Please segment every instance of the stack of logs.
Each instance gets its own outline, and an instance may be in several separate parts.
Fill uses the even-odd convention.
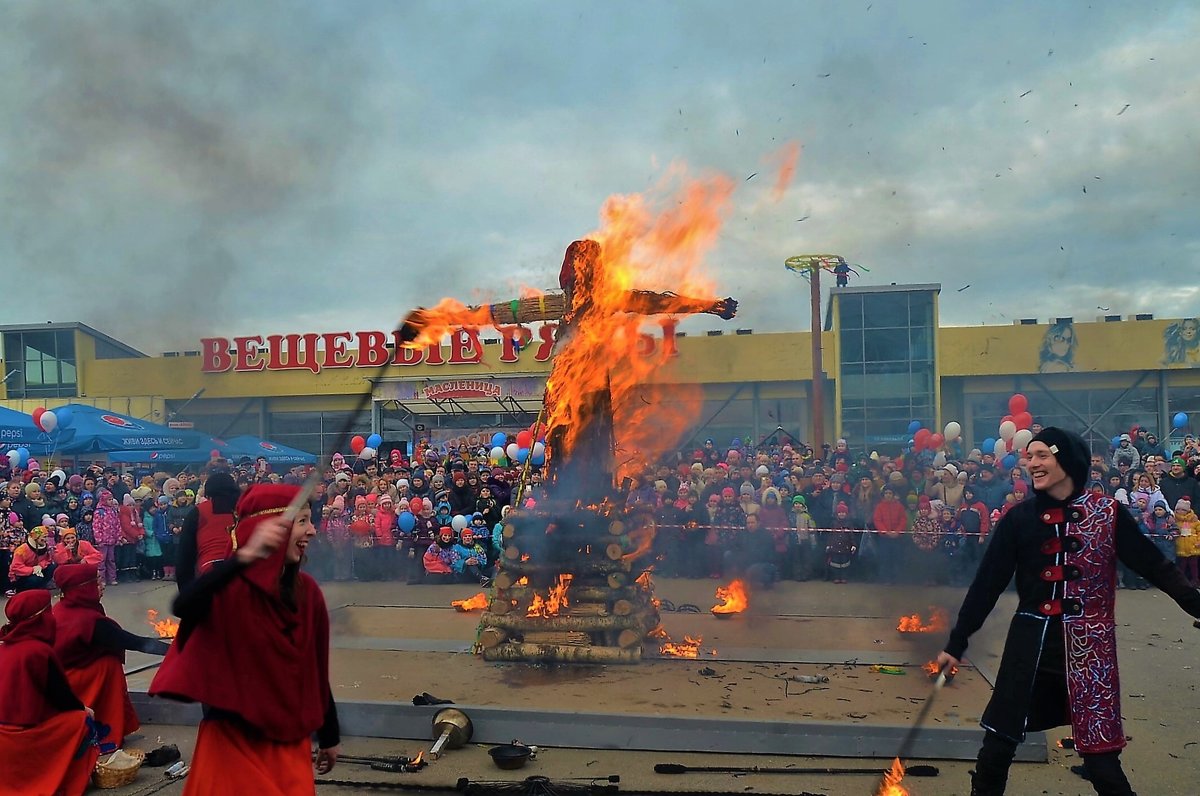
[[[484,660],[610,664],[639,662],[646,635],[660,625],[650,577],[636,578],[628,555],[638,547],[623,521],[595,511],[574,509],[560,513],[536,511],[510,512],[503,530],[504,550],[494,582],[495,593],[481,621],[480,643]]]

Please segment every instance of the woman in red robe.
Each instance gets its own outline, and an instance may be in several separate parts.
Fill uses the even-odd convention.
[[[98,755],[85,707],[72,690],[53,649],[56,628],[48,590],[32,590],[10,598],[5,607],[6,625],[0,629],[0,796],[79,796],[86,789]]]
[[[289,505],[299,494],[298,486],[263,484],[251,487],[238,502],[233,555],[217,563],[181,590],[173,608],[181,620],[180,631],[150,688],[150,694],[205,705],[184,796],[224,796],[230,793],[253,793],[268,796],[315,794],[311,736],[317,734],[317,771],[322,774],[334,768],[340,740],[337,716],[328,678],[329,622],[324,598],[316,582],[299,568],[315,529],[307,503],[290,519]]]
[[[118,623],[107,617],[100,602],[102,591],[96,566],[89,564],[67,564],[58,567],[54,574],[55,583],[62,591],[62,597],[52,610],[57,627],[54,648],[75,694],[93,710],[98,727],[109,729],[97,739],[102,753],[121,746],[125,737],[138,729],[141,725],[129,698],[123,667],[126,650],[136,650],[150,654],[165,655],[170,645],[158,639],[137,636],[122,629]]]

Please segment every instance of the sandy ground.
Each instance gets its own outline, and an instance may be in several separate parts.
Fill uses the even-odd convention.
[[[930,685],[914,670],[904,677],[873,674],[863,665],[846,667],[837,656],[848,653],[912,664],[927,661],[941,643],[940,635],[911,638],[895,633],[895,617],[941,604],[956,607],[961,591],[866,585],[784,584],[772,593],[756,595],[750,615],[721,624],[708,615],[666,614],[663,623],[672,636],[701,635],[718,654],[699,661],[650,661],[636,666],[554,670],[488,663],[464,653],[388,651],[416,640],[470,643],[478,618],[449,610],[448,601],[473,594],[468,587],[412,587],[390,584],[332,584],[326,588],[334,625],[333,682],[339,699],[408,699],[421,690],[469,704],[628,712],[904,724],[915,714]],[[1122,759],[1141,794],[1195,794],[1200,732],[1193,664],[1200,649],[1200,633],[1168,598],[1153,591],[1121,593],[1119,600],[1123,705],[1130,744]],[[501,772],[492,765],[484,747],[468,747],[450,754],[417,775],[381,774],[359,766],[341,765],[330,778],[452,787],[458,779],[517,781],[530,774],[560,778],[621,775],[621,790],[688,790],[717,792],[871,794],[877,781],[874,776],[745,775],[715,774],[655,775],[654,762],[675,762],[687,765],[884,767],[880,761],[550,749],[520,772]],[[1067,769],[1079,759],[1050,745],[1050,763],[1014,765],[1010,794],[1086,794],[1092,789]],[[973,725],[987,698],[987,680],[969,668],[939,696],[930,720],[954,726]],[[146,608],[168,610],[173,583],[114,586],[104,600],[112,615],[131,629],[144,626]],[[994,671],[1013,599],[1006,594],[988,624],[973,640],[970,652],[986,676]],[[945,796],[967,792],[969,762],[939,762],[940,777],[905,780],[911,796]],[[658,595],[676,603],[711,607],[714,582],[661,580]],[[342,748],[352,754],[414,754],[427,743],[346,737]],[[150,748],[161,742],[177,743],[187,756],[194,738],[194,728],[152,726],[133,745]],[[180,793],[183,785],[159,780],[159,772],[147,769],[121,794]],[[765,655],[792,660],[839,660],[839,664],[724,661],[721,652],[757,649]],[[799,694],[798,683],[784,684],[777,675],[816,672],[830,677],[829,690]],[[371,793],[368,788],[322,786],[320,793]],[[134,675],[130,686],[144,688],[148,675]],[[131,654],[128,667],[151,659]],[[714,669],[718,676],[702,677],[700,668]],[[1066,729],[1049,733],[1052,740],[1068,734]]]

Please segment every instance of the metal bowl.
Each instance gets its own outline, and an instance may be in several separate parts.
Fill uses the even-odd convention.
[[[711,611],[712,615],[716,618],[722,620],[727,620],[736,616],[741,612],[721,612]]]
[[[512,770],[522,768],[531,757],[532,751],[529,746],[510,744],[492,747],[488,752],[497,767],[504,770]]]

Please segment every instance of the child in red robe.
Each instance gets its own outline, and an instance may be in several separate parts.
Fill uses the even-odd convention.
[[[317,772],[326,773],[335,765],[340,740],[337,716],[328,678],[329,616],[320,587],[300,567],[309,541],[316,533],[307,501],[292,515],[289,506],[301,491],[294,485],[256,484],[237,501],[233,553],[182,589],[173,608],[182,621],[180,631],[150,688],[151,694],[205,705],[185,792],[186,796],[224,796],[231,793],[252,793],[264,796],[315,794],[310,735],[318,734]]]
[[[72,690],[53,649],[56,627],[48,589],[25,591],[10,599],[5,606],[6,625],[0,631],[0,796],[26,796],[30,794],[48,794],[78,796],[86,789],[98,755],[85,707]]]
[[[54,573],[55,584],[62,590],[62,597],[52,610],[57,627],[54,648],[75,694],[93,710],[98,727],[110,729],[97,739],[102,753],[121,747],[125,737],[138,729],[140,723],[129,698],[123,667],[126,650],[132,649],[151,654],[166,655],[168,644],[156,638],[140,637],[125,631],[113,620],[108,618],[100,602],[102,592],[97,566],[90,564],[63,564]]]

